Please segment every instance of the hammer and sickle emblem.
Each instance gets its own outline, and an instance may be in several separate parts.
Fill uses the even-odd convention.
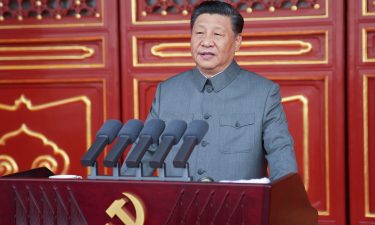
[[[107,209],[106,212],[111,218],[115,218],[113,217],[116,216],[126,225],[142,225],[144,224],[145,216],[143,205],[140,199],[129,193],[123,192],[125,193],[121,193],[126,197],[114,201]],[[134,217],[127,209],[123,208],[122,207],[129,201],[134,205],[136,217],[134,219]]]

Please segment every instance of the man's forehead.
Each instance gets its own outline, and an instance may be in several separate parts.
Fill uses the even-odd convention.
[[[194,26],[203,26],[201,27],[208,26],[215,27],[223,29],[225,29],[227,25],[231,25],[230,22],[230,17],[223,15],[217,14],[213,14],[205,13],[200,15],[199,15],[194,23]],[[215,17],[214,22],[213,24],[211,20],[209,21],[204,20],[211,17]],[[223,23],[223,21],[221,20],[227,20],[228,22],[227,24]],[[221,17],[222,19],[220,19]]]

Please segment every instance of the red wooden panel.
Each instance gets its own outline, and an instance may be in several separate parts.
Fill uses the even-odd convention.
[[[95,131],[101,126],[105,109],[103,105],[105,93],[104,92],[104,80],[93,80],[85,82],[78,80],[52,80],[28,81],[2,80],[0,84],[0,116],[2,120],[2,125],[0,129],[0,174],[4,175],[13,172],[25,170],[45,165],[57,174],[86,174],[86,169],[80,166],[80,158],[90,145]]]
[[[375,116],[375,72],[374,68],[375,62],[375,25],[373,22],[375,17],[374,2],[369,0],[361,0],[360,2],[356,1],[349,1],[348,22],[348,60],[349,64],[348,83],[348,119],[349,147],[349,157],[350,212],[350,223],[354,225],[361,224],[375,224],[375,172],[374,158],[375,156],[375,144],[374,140],[375,132],[375,124],[374,120]]]

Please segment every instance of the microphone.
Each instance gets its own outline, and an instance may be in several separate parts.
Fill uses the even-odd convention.
[[[115,167],[120,157],[123,153],[127,146],[134,143],[135,142],[143,127],[143,122],[139,120],[130,120],[122,127],[117,136],[118,138],[116,143],[103,161],[103,165],[107,167]]]
[[[125,163],[126,163],[127,167],[132,168],[137,168],[147,150],[152,143],[157,143],[161,134],[163,131],[165,127],[165,122],[161,120],[157,119],[152,119],[146,123],[139,136],[139,140],[137,144],[134,148],[130,153]]]
[[[101,152],[102,152],[106,145],[110,144],[115,138],[122,125],[121,121],[115,120],[107,120],[102,126],[97,133],[95,141],[84,155],[81,160],[81,164],[84,166],[94,166],[94,162],[95,163],[97,158]]]
[[[161,168],[163,164],[166,157],[170,151],[173,145],[176,145],[180,140],[187,127],[187,125],[185,121],[181,120],[174,120],[170,122],[170,123],[166,128],[161,137],[161,142],[149,163],[151,168]]]
[[[195,146],[199,144],[208,130],[209,125],[206,121],[200,120],[193,120],[189,125],[187,130],[183,138],[183,143],[177,154],[174,159],[173,163],[174,167],[179,168],[185,168],[186,166],[187,161],[189,158]]]

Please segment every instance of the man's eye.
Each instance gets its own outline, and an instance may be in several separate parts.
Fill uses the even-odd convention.
[[[199,31],[197,32],[195,33],[197,34],[202,34],[204,33]]]
[[[214,33],[215,36],[224,36],[220,33]]]

